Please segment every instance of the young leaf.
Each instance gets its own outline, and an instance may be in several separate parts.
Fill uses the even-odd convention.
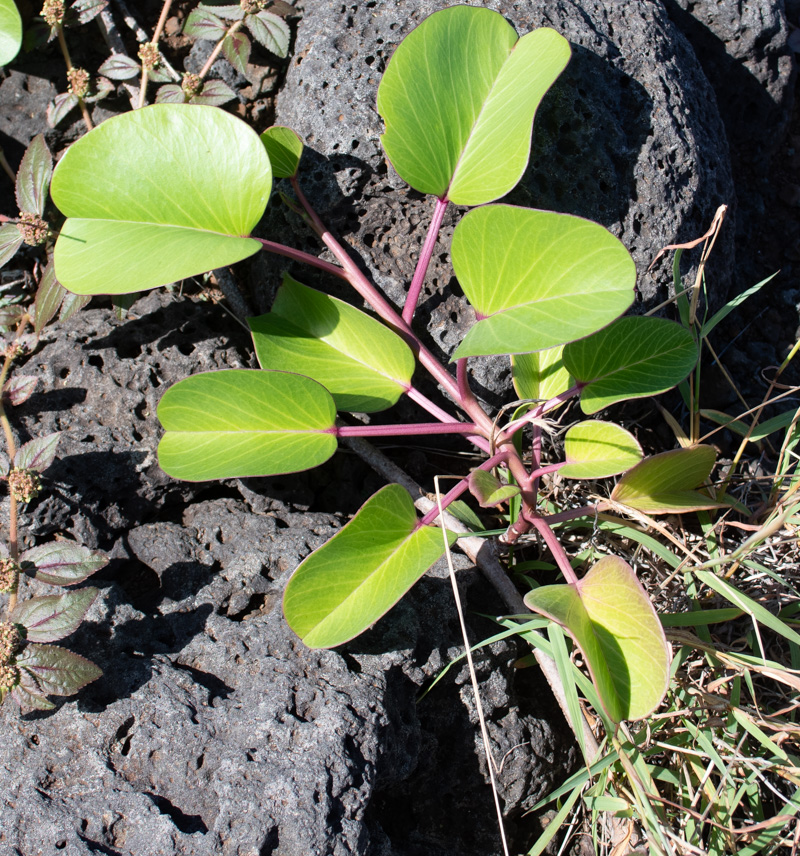
[[[537,352],[511,355],[511,364],[513,384],[519,398],[546,401],[573,386],[574,381],[563,366],[563,345]]]
[[[22,21],[14,0],[0,0],[0,66],[5,66],[13,60],[19,51],[22,41]]]
[[[155,101],[156,104],[186,104],[186,97],[180,85],[172,84],[166,84],[157,90]]]
[[[568,585],[543,586],[528,593],[524,601],[530,609],[553,619],[567,631],[582,651],[606,713],[615,722],[644,718],[658,707],[668,687],[670,655],[663,629],[646,593],[629,565],[618,557],[606,556],[595,564],[576,586]]]
[[[238,72],[244,76],[247,76],[247,65],[249,60],[251,48],[251,44],[246,34],[239,31],[226,36],[222,44],[222,52],[225,57]]]
[[[52,175],[52,157],[41,133],[32,140],[23,157],[16,177],[16,198],[20,211],[42,215],[47,197],[50,182]]]
[[[230,264],[255,253],[261,245],[247,236],[262,216],[272,186],[269,159],[257,134],[236,117],[208,106],[157,104],[108,119],[72,145],[54,171],[51,192],[53,200],[67,217],[54,250],[56,277],[69,290],[80,294],[136,292]]]
[[[227,31],[227,24],[206,7],[201,5],[190,12],[186,20],[183,31],[184,35],[194,38],[217,41],[223,38]]]
[[[371,497],[344,528],[302,562],[289,581],[284,596],[284,613],[289,624],[308,647],[329,648],[342,644],[360,634],[387,612],[444,553],[442,532],[434,526],[418,526],[415,508],[408,492],[397,484],[390,484]],[[455,534],[447,533],[450,544],[454,542]]]
[[[45,643],[59,640],[75,632],[99,593],[98,588],[88,587],[58,595],[30,598],[18,604],[10,618],[11,622],[23,625],[27,631],[25,638],[28,643]]]
[[[15,223],[6,223],[0,226],[0,266],[4,265],[12,258],[23,243],[23,236]]]
[[[392,406],[409,386],[415,363],[412,352],[402,339],[382,324],[349,304],[302,285],[286,274],[270,313],[249,320],[257,355],[262,368],[298,372],[314,379],[330,392],[339,410],[359,412],[376,412]]]
[[[6,383],[2,392],[2,397],[4,401],[13,406],[17,406],[28,400],[33,393],[38,383],[38,378],[33,376],[19,375],[13,375]]]
[[[79,105],[79,100],[77,96],[70,92],[57,94],[52,102],[48,107],[46,113],[48,124],[52,127],[56,127],[66,115]]]
[[[94,663],[66,649],[52,645],[31,644],[26,646],[16,659],[16,665],[33,676],[42,692],[52,695],[70,695],[101,676],[102,672]]]
[[[284,19],[268,11],[262,11],[245,17],[245,22],[253,37],[267,49],[278,57],[285,58],[288,54],[291,33],[287,24]]]
[[[73,585],[83,581],[106,565],[110,559],[101,551],[93,551],[83,545],[67,541],[58,541],[33,547],[20,554],[19,560],[25,572],[42,582],[52,585],[64,586]],[[27,567],[32,565],[32,571]]]
[[[624,472],[640,462],[643,455],[640,445],[634,436],[621,427],[613,423],[593,420],[588,420],[575,425],[568,430],[565,437],[565,456],[568,463],[559,470],[559,474],[567,478],[584,479],[592,479],[603,478]]]
[[[168,390],[159,402],[157,414],[166,432],[158,447],[159,464],[166,473],[176,478],[193,481],[295,472],[319,466],[336,451],[335,422],[335,405],[329,393],[317,382],[301,375],[275,371],[225,370],[198,374],[181,381]]]
[[[584,385],[580,398],[582,411],[590,415],[612,404],[628,399],[653,396],[671,388],[684,379],[695,366],[697,359],[697,347],[689,330],[676,323],[665,319],[650,317],[633,316],[622,318],[591,336],[568,344],[564,350],[564,364],[576,381]]]
[[[190,99],[190,103],[195,104],[203,104],[209,106],[220,106],[237,97],[235,92],[221,80],[215,79],[209,81],[203,85],[202,91]]]
[[[707,481],[716,459],[716,452],[712,446],[700,445],[692,448],[673,450],[655,455],[642,461],[623,476],[612,491],[611,497],[613,501],[649,514],[681,513],[703,509],[723,507],[726,503],[720,503],[693,489]]]
[[[520,493],[520,489],[517,485],[503,484],[494,476],[484,470],[473,470],[469,477],[469,487],[470,491],[482,507],[489,508],[499,504]]]
[[[141,75],[141,67],[139,63],[133,59],[123,54],[112,54],[98,69],[98,73],[114,80],[128,80]]]
[[[454,270],[467,298],[475,309],[479,321],[469,330],[453,357],[532,352],[549,348],[589,335],[619,317],[633,301],[636,272],[634,263],[624,246],[602,226],[579,217],[504,205],[492,205],[475,209],[463,217],[455,229],[451,251]]]
[[[401,177],[417,190],[464,205],[479,205],[496,199],[510,191],[520,180],[529,159],[532,121],[538,105],[569,59],[570,44],[552,29],[540,28],[520,38],[499,13],[482,7],[456,6],[434,13],[406,37],[395,52],[379,85],[377,107],[387,129],[381,138],[386,154]]]
[[[292,129],[282,126],[272,126],[264,131],[261,135],[261,139],[269,155],[274,177],[279,178],[289,178],[295,176],[297,173],[304,146],[302,140]]]
[[[56,432],[27,442],[18,449],[14,459],[14,466],[20,469],[33,470],[37,472],[42,472],[50,466],[55,459],[56,449],[62,432]]]

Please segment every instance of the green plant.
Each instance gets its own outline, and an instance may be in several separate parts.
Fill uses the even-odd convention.
[[[22,22],[14,0],[0,0],[0,66],[5,66],[15,58],[21,46],[22,40]]]
[[[552,30],[540,29],[520,38],[499,14],[474,7],[454,7],[432,15],[397,48],[378,91],[378,109],[386,123],[383,145],[396,170],[412,187],[435,197],[432,221],[402,313],[397,311],[363,274],[304,197],[297,176],[303,145],[289,129],[272,128],[259,137],[240,121],[211,107],[162,104],[109,120],[72,146],[55,171],[50,193],[66,219],[55,247],[57,279],[77,294],[123,294],[155,287],[245,258],[262,249],[308,263],[349,282],[381,320],[286,277],[271,312],[250,322],[261,371],[235,370],[195,375],[165,393],[158,412],[166,433],[158,449],[162,469],[178,478],[197,480],[294,472],[327,461],[341,438],[455,433],[466,436],[487,458],[445,496],[445,507],[469,489],[483,506],[509,505],[508,544],[535,530],[551,551],[567,583],[533,589],[525,602],[562,624],[583,648],[606,715],[614,722],[645,716],[659,704],[668,684],[669,654],[660,624],[630,565],[618,558],[601,559],[580,580],[552,528],[570,518],[595,514],[609,503],[552,514],[540,505],[540,480],[556,469],[569,479],[594,479],[624,473],[608,502],[632,513],[677,513],[720,504],[697,489],[709,476],[716,456],[710,446],[679,450],[644,460],[636,439],[619,425],[588,419],[566,432],[566,460],[546,466],[542,459],[545,419],[573,397],[588,416],[624,399],[656,395],[679,383],[695,366],[698,348],[688,330],[661,318],[619,317],[632,303],[635,267],[621,243],[598,225],[573,216],[490,203],[511,190],[523,174],[530,152],[530,128],[537,106],[570,57],[567,42]],[[287,586],[283,608],[291,627],[310,645],[329,648],[353,638],[381,617],[444,552],[433,511],[418,519],[409,493],[393,484],[371,497],[346,527],[301,564]],[[450,202],[476,207],[456,227],[451,252],[456,275],[478,318],[453,356],[456,376],[437,361],[410,326],[445,210]],[[273,175],[289,179],[302,215],[338,260],[335,265],[269,240],[249,237],[267,205]],[[472,394],[468,378],[469,357],[511,353],[517,392],[527,399],[506,424],[496,424]],[[337,420],[337,412],[376,412],[390,407],[405,393],[439,421],[415,425],[352,425]],[[465,415],[462,422],[426,398],[411,381],[416,364],[426,370]],[[640,628],[632,638],[625,618],[634,607]],[[186,149],[189,139],[204,139],[208,146]]]

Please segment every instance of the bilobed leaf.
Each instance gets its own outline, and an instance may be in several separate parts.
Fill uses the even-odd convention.
[[[26,629],[26,641],[32,643],[44,643],[57,641],[75,632],[99,593],[98,588],[88,587],[58,595],[30,598],[20,603],[10,617],[11,622],[23,625]]]
[[[46,113],[48,124],[52,127],[56,127],[66,115],[79,105],[79,98],[71,92],[56,94],[52,103],[48,107]]]
[[[491,473],[478,469],[472,472],[469,477],[469,490],[476,498],[481,506],[487,508],[497,505],[520,493],[520,489],[517,485],[503,484]]]
[[[217,41],[223,38],[228,30],[225,22],[207,8],[201,5],[191,11],[184,25],[184,35],[194,38]]]
[[[260,136],[270,158],[274,177],[279,178],[288,178],[296,176],[304,147],[301,139],[292,129],[282,126],[272,126],[264,131]]]
[[[55,432],[27,442],[18,449],[14,459],[14,466],[21,469],[33,470],[37,472],[42,472],[50,466],[55,459],[56,449],[62,432]]]
[[[402,339],[382,324],[349,304],[307,287],[284,275],[283,283],[277,295],[270,313],[249,320],[257,355],[262,368],[297,372],[314,379],[330,392],[339,410],[361,412],[376,412],[392,406],[409,386],[415,363],[412,352]]]
[[[454,354],[454,358],[470,356],[529,352],[552,348],[595,332],[621,315],[633,301],[636,272],[633,261],[621,242],[602,226],[579,217],[506,205],[491,205],[475,209],[463,217],[455,229],[451,251],[454,271],[478,318]]]
[[[720,503],[695,490],[707,480],[715,463],[716,452],[712,446],[701,445],[694,447],[669,451],[648,457],[624,475],[619,481],[612,492],[611,499],[615,502],[649,514],[681,513],[703,509],[723,507],[726,503]]]
[[[615,475],[630,469],[641,461],[643,455],[640,445],[634,436],[620,426],[613,423],[594,420],[586,420],[575,425],[568,430],[565,436],[565,456],[567,464],[559,470],[559,474],[567,478],[584,479],[596,479]]]
[[[0,0],[0,66],[5,66],[15,58],[19,51],[22,41],[22,21],[14,0]]]
[[[6,383],[2,391],[2,396],[4,401],[13,406],[17,406],[28,400],[33,393],[38,383],[38,378],[33,376],[20,375],[14,374]]]
[[[16,198],[20,211],[39,215],[43,214],[52,173],[52,157],[42,134],[38,134],[30,143],[22,159],[16,178]]]
[[[258,251],[260,244],[247,236],[262,216],[272,186],[269,159],[257,134],[238,118],[209,106],[157,104],[108,119],[72,145],[54,171],[50,195],[67,218],[53,251],[57,279],[69,290],[80,294],[125,293],[145,290],[238,261]]]
[[[236,369],[198,374],[177,383],[164,394],[158,406],[158,416],[166,432],[158,447],[159,463],[164,471],[173,477],[191,481],[266,475],[301,471],[320,465],[335,452],[337,445],[335,433],[335,405],[329,393],[318,383],[310,378],[288,372],[243,370]]]
[[[673,321],[652,317],[631,316],[622,318],[591,336],[568,344],[564,350],[564,364],[576,381],[584,385],[580,399],[582,411],[587,414],[592,414],[615,403],[628,399],[653,396],[671,388],[684,379],[695,366],[697,359],[697,348],[690,331]]]
[[[220,106],[237,97],[235,92],[221,80],[214,79],[204,83],[202,91],[190,99],[190,104],[203,104],[209,106]]]
[[[240,31],[227,35],[222,44],[222,52],[225,57],[238,72],[244,76],[247,76],[247,65],[250,57],[251,45],[250,41],[246,34]]]
[[[658,707],[668,687],[670,655],[663,629],[646,593],[629,565],[618,557],[606,556],[595,564],[576,586],[570,585],[543,586],[528,593],[524,601],[530,609],[553,619],[567,631],[582,651],[606,713],[615,722],[644,718]]]
[[[499,13],[480,7],[454,6],[432,14],[404,39],[391,58],[379,87],[377,106],[387,128],[381,139],[387,155],[401,177],[417,190],[464,205],[479,205],[503,196],[519,182],[529,159],[533,117],[541,99],[568,62],[571,50],[567,41],[552,29],[540,28],[520,38]]]
[[[417,526],[416,512],[410,494],[398,485],[392,483],[372,496],[344,528],[302,562],[289,581],[284,596],[284,612],[290,627],[311,648],[329,648],[342,644],[360,634],[385,614],[444,553],[442,530],[431,526]],[[448,532],[448,540],[453,543],[456,535]]]
[[[39,283],[35,298],[34,309],[34,329],[38,334],[49,323],[58,311],[67,293],[56,277],[52,261],[50,261],[45,268]]]
[[[66,649],[52,645],[31,644],[26,646],[16,659],[16,665],[35,677],[37,683],[43,692],[52,695],[70,695],[101,676],[102,672],[94,663]]]
[[[182,104],[186,103],[186,97],[180,85],[168,83],[160,87],[157,91],[155,101],[156,104]]]
[[[83,581],[107,564],[109,560],[105,554],[76,543],[67,541],[58,541],[36,546],[25,551],[20,555],[19,560],[25,572],[42,582],[52,585],[66,586],[76,584]]]
[[[16,224],[12,223],[6,223],[0,226],[0,266],[5,265],[17,252],[23,242],[23,237]]]
[[[567,390],[574,384],[573,380],[563,365],[563,345],[536,352],[511,355],[512,380],[518,396],[523,399],[546,401]]]
[[[140,64],[135,60],[123,54],[112,54],[98,69],[98,73],[114,80],[124,80],[131,79],[140,75],[142,70]]]
[[[260,12],[246,16],[245,22],[254,38],[268,50],[277,56],[282,58],[287,57],[291,33],[288,26],[284,19],[268,11],[260,11]]]

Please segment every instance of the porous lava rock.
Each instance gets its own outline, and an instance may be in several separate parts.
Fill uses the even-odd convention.
[[[734,200],[727,142],[713,92],[687,40],[674,25],[660,0],[621,0],[611,3],[598,0],[533,0],[524,4],[496,0],[483,4],[502,13],[521,34],[540,26],[552,26],[569,40],[574,54],[566,70],[543,100],[535,121],[530,168],[506,202],[586,216],[603,224],[620,237],[632,253],[638,267],[638,312],[665,298],[671,277],[667,264],[647,274],[649,262],[663,245],[700,236],[710,224],[717,206]],[[309,4],[297,34],[295,54],[278,100],[276,120],[297,130],[309,148],[301,165],[301,185],[324,219],[353,246],[378,283],[398,306],[402,304],[432,211],[432,201],[409,189],[385,161],[379,140],[383,125],[374,105],[381,74],[399,41],[430,14],[446,5],[438,0]],[[474,320],[450,271],[448,248],[458,212],[450,209],[429,272],[417,325],[428,329],[431,345],[446,359]],[[508,388],[507,360],[476,361],[475,376],[483,394],[498,403]],[[727,295],[733,263],[732,233],[722,235],[718,253],[726,261],[715,277],[712,302],[718,305]],[[273,210],[266,227],[271,234],[297,222],[297,218]],[[282,262],[274,260],[266,271],[274,283]]]

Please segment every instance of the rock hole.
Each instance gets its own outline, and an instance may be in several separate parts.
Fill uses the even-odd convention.
[[[69,369],[65,367],[60,370],[58,374],[59,378],[63,380],[67,378],[70,374],[70,370]]]
[[[88,359],[88,364],[95,367],[102,369],[104,365],[103,357],[98,354],[92,354]]]
[[[114,741],[120,744],[120,754],[126,756],[129,754],[131,743],[130,731],[136,719],[132,716],[126,719],[120,726],[115,734]]]
[[[179,831],[185,834],[190,835],[196,832],[201,832],[206,835],[208,828],[199,815],[187,815],[167,799],[159,795],[146,792],[145,793],[162,814],[169,817]]]
[[[268,834],[259,852],[259,856],[272,856],[277,853],[280,845],[278,829],[273,827]]]
[[[181,342],[177,347],[178,351],[185,356],[189,356],[194,353],[195,347],[192,343],[186,342]]]

